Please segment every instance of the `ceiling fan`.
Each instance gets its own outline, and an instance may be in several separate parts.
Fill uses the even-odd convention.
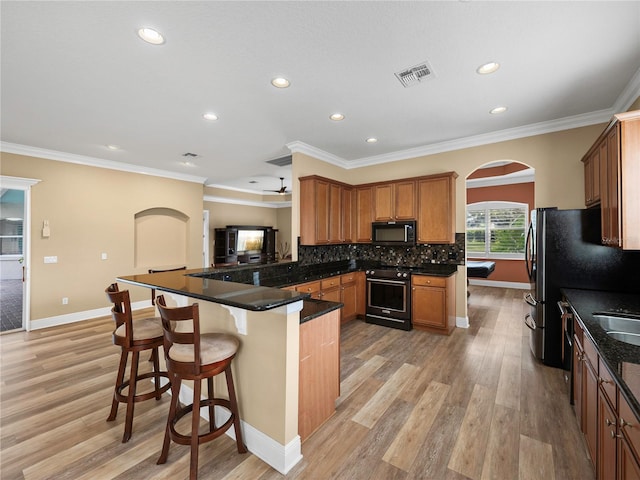
[[[284,177],[279,177],[281,182],[281,188],[277,190],[266,190],[264,191],[279,193],[277,194],[284,195],[291,192],[289,191],[287,191],[287,187],[284,184]]]

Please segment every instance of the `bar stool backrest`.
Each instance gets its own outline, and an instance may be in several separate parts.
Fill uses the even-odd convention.
[[[167,365],[170,371],[178,372],[197,375],[201,375],[201,356],[199,310],[198,303],[183,307],[167,307],[164,296],[161,295],[156,298],[156,304],[161,316],[164,335],[164,348]],[[169,356],[169,352],[174,344],[193,345],[194,357],[194,362],[180,362],[172,360]],[[181,322],[186,322],[182,326]]]
[[[111,310],[112,316],[116,324],[114,331],[114,342],[117,338],[117,344],[121,344],[126,347],[131,348],[133,344],[133,325],[129,291],[127,290],[120,291],[118,287],[117,283],[113,283],[104,290],[109,300],[113,305]],[[125,326],[125,336],[123,337],[116,337],[115,332],[123,323]]]

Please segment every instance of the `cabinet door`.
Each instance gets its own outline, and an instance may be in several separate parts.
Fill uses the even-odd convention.
[[[583,374],[585,356],[580,342],[577,336],[574,336],[573,365],[573,396],[574,408],[580,431],[584,432],[583,411],[582,412],[583,400],[583,384],[584,372]]]
[[[321,293],[321,299],[326,301],[335,302],[341,302],[341,291],[339,286],[337,286],[327,290],[323,290]]]
[[[602,479],[614,479],[616,474],[616,464],[617,458],[616,454],[617,436],[616,415],[607,401],[604,393],[599,389],[598,396],[598,439],[597,446],[598,456],[596,464],[597,466],[597,478]]]
[[[394,220],[393,201],[393,185],[389,183],[390,184],[378,185],[374,186],[374,203],[375,221],[390,221]]]
[[[412,220],[416,218],[416,181],[404,181],[402,182],[394,183],[394,196],[393,200],[394,210],[394,220]]]
[[[618,480],[640,480],[640,466],[634,456],[626,439],[624,437],[619,440],[618,447]]]
[[[583,400],[582,411],[584,419],[583,423],[585,439],[587,444],[589,454],[594,467],[596,466],[596,456],[598,416],[597,415],[598,389],[597,376],[593,369],[592,365],[589,361],[585,361],[583,369]]]
[[[343,323],[351,320],[357,317],[357,302],[356,281],[350,283],[346,283],[341,286],[341,298],[340,300],[344,305],[342,309],[342,313],[341,322]]]
[[[438,288],[415,285],[412,288],[412,321],[414,325],[420,325],[445,329],[447,326],[446,309],[446,293],[444,288]]]
[[[434,244],[455,243],[455,175],[432,178],[418,181],[418,212],[417,239],[418,243],[430,243]]]
[[[340,185],[334,184],[329,184],[328,188],[329,190],[329,202],[328,225],[329,228],[328,233],[328,242],[332,244],[340,243],[342,235],[342,191]]]
[[[619,198],[618,194],[619,190],[619,168],[618,164],[619,160],[619,140],[617,127],[616,125],[607,136],[607,147],[606,170],[599,172],[603,177],[601,183],[602,227],[603,245],[619,246]]]
[[[356,190],[356,242],[363,243],[370,243],[372,240],[372,233],[371,224],[373,220],[373,188],[369,186],[367,187],[358,187]]]
[[[327,244],[329,241],[329,182],[315,178],[300,179],[300,241],[301,245],[310,245]]]
[[[352,243],[354,240],[354,219],[355,215],[354,188],[342,187],[341,190],[342,209],[341,214],[341,242],[346,243]]]
[[[366,313],[366,277],[365,272],[356,272],[355,276],[356,284],[356,312],[358,316],[364,317]]]

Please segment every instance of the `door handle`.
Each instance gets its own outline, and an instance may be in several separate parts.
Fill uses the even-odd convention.
[[[533,331],[537,330],[536,329],[536,326],[534,322],[531,321],[531,315],[527,313],[525,316],[524,321],[525,325],[530,329]]]

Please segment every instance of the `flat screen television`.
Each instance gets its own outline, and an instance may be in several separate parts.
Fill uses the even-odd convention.
[[[259,253],[263,251],[264,239],[265,230],[250,230],[238,229],[236,251],[237,249],[238,254],[255,253]]]

